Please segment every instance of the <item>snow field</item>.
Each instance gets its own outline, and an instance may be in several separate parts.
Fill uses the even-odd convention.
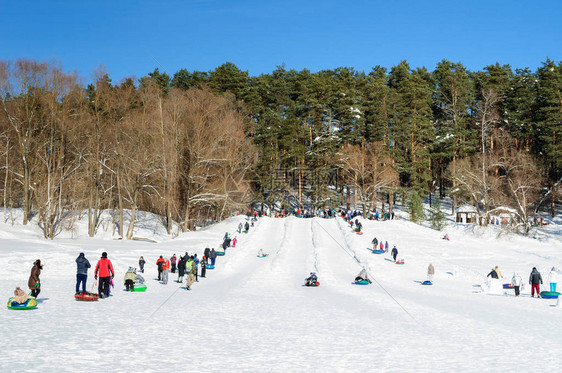
[[[0,225],[0,292],[8,299],[16,286],[26,287],[32,262],[39,257],[45,263],[38,309],[31,311],[4,311],[0,344],[0,371],[13,371],[17,360],[17,370],[50,372],[100,370],[155,372],[176,371],[178,366],[210,372],[361,371],[510,371],[551,370],[560,366],[562,316],[555,300],[530,299],[528,285],[521,297],[515,298],[511,289],[499,295],[484,294],[480,286],[489,270],[498,264],[504,276],[502,282],[509,283],[514,270],[519,272],[525,283],[533,265],[541,271],[545,284],[549,268],[562,266],[560,236],[555,234],[539,240],[516,236],[498,239],[490,235],[477,235],[453,225],[449,233],[451,241],[441,240],[442,233],[405,221],[363,221],[364,235],[356,235],[342,219],[261,218],[247,234],[234,232],[243,217],[235,217],[201,231],[192,232],[157,243],[79,237],[47,241],[31,229]],[[194,250],[201,257],[206,246],[217,248],[226,230],[239,238],[236,248],[227,249],[226,256],[217,258],[217,266],[188,291],[175,281],[178,274],[171,274],[167,285],[158,284],[155,262],[159,255],[169,256]],[[73,299],[76,267],[74,260],[83,251],[94,267],[102,252],[107,251],[116,271],[114,296],[94,303],[77,302]],[[122,277],[129,266],[137,266],[141,254],[146,260],[147,293],[124,293]],[[374,255],[368,249],[374,236],[396,246],[407,264],[400,266],[389,261],[390,254]],[[373,285],[359,286],[351,283],[363,265],[374,277]],[[322,284],[316,288],[303,287],[304,279],[314,270]],[[429,263],[435,266],[434,286],[422,286]],[[260,247],[270,255],[266,258],[255,257]],[[93,285],[93,267],[88,276],[88,289]]]

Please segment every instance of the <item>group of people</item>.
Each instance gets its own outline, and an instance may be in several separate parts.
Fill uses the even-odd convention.
[[[531,285],[531,297],[535,296],[540,297],[541,291],[540,286],[544,283],[541,275],[537,268],[533,267],[529,277],[529,285]],[[516,297],[520,296],[519,295],[523,285],[523,281],[521,276],[515,271],[511,279],[511,284],[513,287]],[[555,267],[552,267],[551,271],[550,271],[548,276],[548,280],[550,287],[550,292],[556,292],[557,284],[557,271]],[[504,278],[498,266],[496,266],[488,273],[487,277],[493,279],[499,279]]]
[[[387,252],[389,251],[389,244],[386,240],[383,244],[383,239],[379,242],[377,238],[375,236],[374,238],[371,243],[372,243],[373,247],[373,251],[377,250]],[[393,246],[391,253],[394,262],[398,261],[397,260],[398,250],[396,246]]]

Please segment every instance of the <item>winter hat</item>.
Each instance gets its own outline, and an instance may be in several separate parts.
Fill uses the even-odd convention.
[[[102,258],[107,258],[107,252],[103,252],[102,254]]]
[[[82,251],[79,255],[80,257],[84,257],[85,255]]]

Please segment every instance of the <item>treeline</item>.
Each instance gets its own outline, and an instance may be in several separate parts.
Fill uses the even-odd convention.
[[[147,77],[136,82],[129,78],[114,86],[106,74],[100,74],[94,83],[83,89],[75,75],[66,73],[53,64],[18,59],[15,63],[0,62],[0,90],[1,102],[0,129],[2,164],[2,199],[4,207],[23,207],[25,225],[35,214],[46,238],[54,238],[60,230],[72,223],[83,211],[87,211],[89,234],[93,236],[100,223],[100,215],[104,209],[114,210],[114,223],[122,237],[131,239],[138,209],[158,213],[170,234],[193,228],[197,222],[210,217],[220,219],[229,216],[233,210],[246,207],[251,199],[248,173],[252,171],[255,157],[255,149],[244,130],[246,124],[232,95],[217,95],[205,89],[162,91],[153,78]],[[124,210],[130,211],[130,224],[124,228]]]
[[[164,91],[172,87],[181,89],[208,86],[217,92],[231,92],[246,105],[251,125],[251,135],[259,150],[259,161],[256,166],[258,198],[271,203],[281,201],[289,189],[296,189],[299,202],[305,192],[315,206],[340,203],[341,192],[354,190],[356,201],[366,209],[377,209],[377,196],[383,212],[387,201],[392,208],[392,198],[397,190],[408,189],[424,197],[439,190],[441,197],[447,190],[453,198],[453,208],[462,203],[470,203],[478,209],[481,223],[485,225],[491,212],[509,211],[523,224],[540,208],[548,206],[553,216],[560,197],[559,185],[562,175],[562,148],[560,139],[562,127],[562,64],[547,60],[535,71],[496,64],[485,67],[482,71],[470,72],[463,64],[442,60],[432,72],[423,67],[412,69],[405,60],[388,70],[379,66],[366,73],[345,67],[317,72],[288,70],[281,66],[271,73],[252,77],[229,62],[210,72],[180,70],[171,77],[156,70],[150,76],[155,77]],[[338,185],[339,190],[330,189],[329,185]]]
[[[405,60],[388,70],[379,66],[366,73],[346,67],[316,72],[287,70],[282,66],[269,74],[253,76],[228,62],[209,72],[181,70],[171,76],[157,69],[137,81],[131,78],[114,85],[106,74],[99,74],[95,82],[83,90],[77,83],[77,78],[49,65],[28,61],[2,64],[0,78],[3,112],[0,118],[4,158],[4,206],[22,205],[28,215],[36,211],[47,228],[65,212],[87,207],[94,229],[100,209],[142,209],[159,213],[170,230],[174,220],[185,230],[195,223],[194,215],[221,218],[248,201],[285,204],[289,194],[301,205],[309,201],[313,208],[342,204],[342,196],[367,210],[391,208],[395,194],[424,196],[449,193],[454,207],[467,202],[477,208],[483,225],[498,208],[508,209],[524,224],[540,207],[549,208],[552,215],[560,198],[562,103],[562,64],[547,59],[536,71],[495,64],[474,73],[459,63],[442,60],[433,71],[423,68],[412,69]],[[36,68],[36,77],[27,76]],[[54,82],[51,75],[66,83]]]

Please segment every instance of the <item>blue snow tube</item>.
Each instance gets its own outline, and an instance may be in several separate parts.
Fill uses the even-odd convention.
[[[557,292],[544,291],[540,293],[541,298],[548,299],[557,299],[561,293]]]
[[[352,284],[359,285],[368,285],[371,283],[367,280],[358,280],[360,281],[356,281]]]
[[[427,280],[423,282],[422,281],[422,285],[432,285],[433,284],[432,281],[427,281]]]

